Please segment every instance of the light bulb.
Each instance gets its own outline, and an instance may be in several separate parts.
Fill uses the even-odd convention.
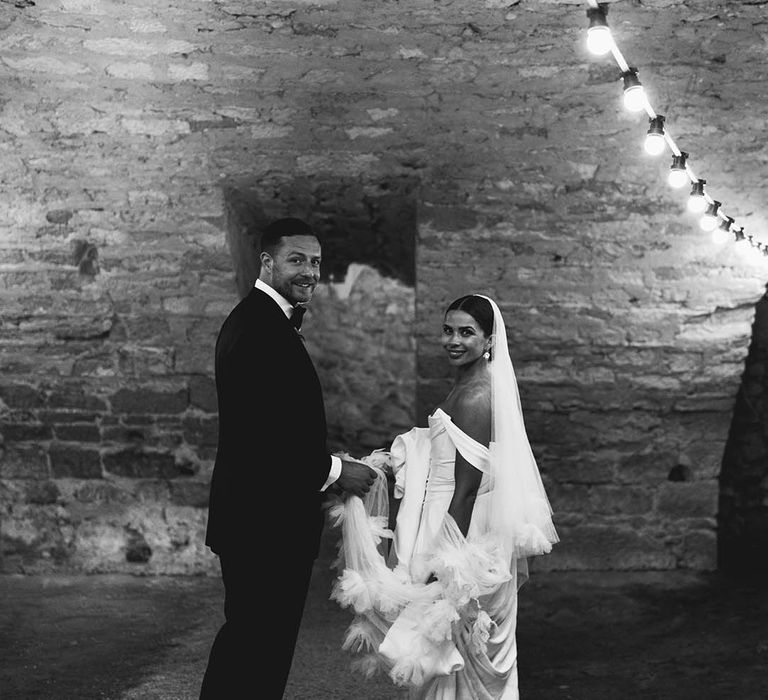
[[[682,151],[679,155],[673,155],[673,159],[668,178],[669,185],[675,188],[681,188],[690,181],[689,177],[686,170],[686,161],[688,154]]]
[[[606,26],[596,25],[588,29],[587,36],[587,48],[593,55],[602,56],[610,52],[613,45],[613,41],[610,29]]]
[[[645,107],[647,102],[644,90],[642,85],[635,85],[625,90],[624,95],[624,104],[626,109],[632,112],[637,112],[643,110]]]
[[[718,209],[721,203],[717,201],[713,201],[707,208],[700,220],[700,226],[703,231],[714,231],[719,224]]]
[[[725,235],[722,237],[723,243],[731,238],[731,226],[734,222],[734,218],[726,215],[724,220],[720,221],[719,226],[713,232],[713,238],[716,242],[721,239],[720,233]],[[740,240],[744,240],[743,231],[743,226],[741,231],[734,231],[735,240],[738,242]]]
[[[591,7],[587,9],[587,16],[590,22],[587,34],[587,47],[590,52],[596,55],[604,55],[610,51],[613,45],[613,40],[607,24],[606,16],[608,11],[608,7],[606,3],[599,3],[597,7]]]
[[[668,176],[668,181],[669,185],[673,187],[678,189],[683,187],[690,181],[688,176],[685,170],[671,170]]]
[[[620,75],[623,81],[624,97],[624,105],[630,111],[634,112],[642,110],[646,107],[647,101],[644,90],[637,76],[637,68],[631,68]]]
[[[702,179],[698,179],[696,182],[692,183],[692,187],[689,199],[687,205],[688,210],[693,213],[701,213],[705,211],[707,204],[704,194],[704,185],[706,181]]]
[[[649,155],[656,156],[661,154],[665,148],[665,140],[663,135],[653,133],[647,135],[644,145],[645,150]]]
[[[662,115],[657,115],[649,119],[649,127],[645,143],[645,149],[647,153],[654,156],[659,155],[665,150],[664,125],[665,117]]]

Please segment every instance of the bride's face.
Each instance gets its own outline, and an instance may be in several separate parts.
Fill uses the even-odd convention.
[[[447,311],[444,321],[442,335],[442,344],[447,353],[450,364],[456,367],[471,364],[481,358],[490,345],[489,340],[473,316],[464,311],[456,310]]]

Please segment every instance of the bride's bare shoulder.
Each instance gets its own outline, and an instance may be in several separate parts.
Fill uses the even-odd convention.
[[[491,394],[490,383],[482,382],[477,382],[462,388],[455,396],[452,405],[450,414],[454,423],[462,429],[474,427],[476,429],[491,425]]]

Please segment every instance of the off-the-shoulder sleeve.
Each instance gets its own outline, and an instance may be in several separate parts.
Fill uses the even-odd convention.
[[[394,492],[395,498],[404,498],[409,486],[413,489],[421,489],[423,499],[423,490],[428,468],[430,444],[429,429],[414,427],[408,432],[397,436],[390,447],[391,464],[395,481]]]
[[[441,409],[437,409],[433,415],[440,420],[445,428],[448,435],[459,453],[473,466],[484,473],[489,473],[489,451],[487,447],[479,443],[459,429],[453,422],[448,414]]]

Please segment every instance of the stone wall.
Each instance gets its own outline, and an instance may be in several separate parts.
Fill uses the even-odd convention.
[[[365,3],[343,0],[292,3],[231,0],[47,0],[36,4],[2,2],[0,18],[0,313],[1,413],[0,528],[3,571],[64,570],[158,572],[210,571],[215,567],[201,540],[216,431],[211,352],[220,323],[237,298],[246,274],[233,260],[231,191],[245,183],[257,187],[264,213],[311,210],[334,231],[334,211],[352,211],[373,191],[370,208],[350,221],[380,222],[382,188],[392,186],[418,209],[415,274],[409,281],[391,269],[354,268],[362,290],[390,295],[391,308],[350,287],[348,312],[334,306],[349,264],[385,260],[393,230],[351,257],[343,236],[333,240],[335,275],[316,301],[336,326],[354,314],[353,335],[404,353],[417,343],[417,419],[437,400],[449,379],[435,342],[443,308],[453,297],[474,289],[495,295],[507,318],[530,433],[550,491],[563,542],[540,566],[586,568],[714,567],[717,478],[755,311],[768,274],[765,264],[732,246],[716,247],[683,212],[683,198],[663,185],[666,166],[640,154],[644,119],[623,112],[615,64],[585,56],[585,5],[572,1]],[[612,2],[610,20],[668,125],[719,199],[753,231],[765,230],[765,167],[762,7],[737,2]],[[369,447],[407,422],[409,379],[385,367],[396,402],[363,416],[343,416],[346,395],[371,389],[345,381],[328,342],[340,331],[330,324],[311,341],[327,385],[334,440]],[[414,307],[407,289],[415,282],[415,337],[366,335],[370,322]],[[306,183],[336,183],[309,201]],[[408,250],[409,235],[397,234],[399,249]]]

